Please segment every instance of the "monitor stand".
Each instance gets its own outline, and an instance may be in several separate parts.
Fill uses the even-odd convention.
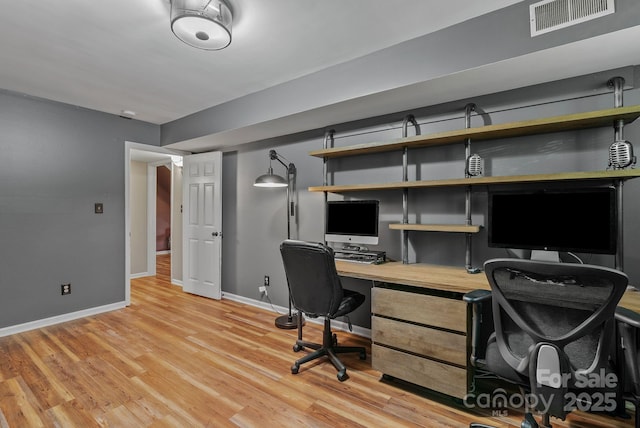
[[[560,262],[560,257],[559,252],[555,251],[533,250],[532,249],[530,258],[531,260],[551,262]]]
[[[368,248],[366,247],[362,247],[357,245],[351,244],[345,244],[342,248],[342,250],[355,251],[368,251]]]

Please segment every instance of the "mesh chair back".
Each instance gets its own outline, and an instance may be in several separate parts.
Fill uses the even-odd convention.
[[[593,370],[606,364],[614,333],[613,319],[616,306],[625,290],[628,281],[625,274],[616,270],[592,265],[569,264],[512,259],[498,259],[485,262],[485,270],[492,289],[492,304],[497,343],[502,357],[514,369],[523,374],[528,364],[526,360],[533,345],[539,342],[553,343],[567,354],[574,370]]]
[[[332,317],[338,309],[343,298],[343,289],[335,265],[333,250],[323,244],[292,240],[287,240],[282,243],[280,248],[292,303],[295,308],[311,317],[322,316]]]

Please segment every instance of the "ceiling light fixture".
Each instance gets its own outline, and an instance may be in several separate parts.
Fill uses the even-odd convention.
[[[171,28],[173,32],[180,40],[189,45],[204,50],[219,50],[228,46],[231,42],[232,13],[227,4],[221,0],[171,0]]]

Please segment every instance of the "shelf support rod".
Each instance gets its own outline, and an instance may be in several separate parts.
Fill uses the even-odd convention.
[[[477,273],[479,270],[472,268],[472,235],[469,233],[465,233],[466,244],[465,259],[465,266],[468,273]],[[465,213],[466,225],[472,225],[471,208],[471,186],[467,186],[465,193]],[[471,127],[471,114],[476,110],[476,106],[474,103],[470,103],[465,106],[465,128],[468,129]],[[465,179],[470,177],[467,166],[466,165],[471,155],[471,138],[467,138],[465,141]]]
[[[327,149],[334,146],[334,136],[335,130],[332,129],[325,132],[323,143],[323,149]],[[328,184],[328,159],[325,155],[323,158],[323,183],[326,187]]]
[[[402,128],[402,138],[406,138],[408,133],[408,124],[411,123],[415,129],[416,135],[420,135],[420,127],[414,116],[410,114],[404,117]],[[402,230],[402,260],[403,264],[409,264],[408,251],[408,242],[409,230]],[[403,162],[402,171],[403,175],[402,179],[403,183],[408,181],[408,148],[406,145],[403,149],[403,154],[402,158]],[[403,211],[403,224],[408,224],[408,188],[403,188],[403,197],[402,201]]]
[[[617,212],[617,246],[615,258],[615,268],[621,271],[624,271],[624,254],[623,199],[623,193],[624,181],[620,179],[615,181]],[[614,108],[623,107],[623,98],[625,78],[617,76],[611,79],[607,83],[608,87],[613,89],[614,99]],[[620,141],[624,140],[624,119],[615,120],[614,129],[614,141]]]
[[[624,107],[623,98],[625,79],[619,76],[611,79],[607,82],[608,87],[613,89],[614,97],[614,108]],[[614,128],[615,133],[614,137],[616,141],[624,140],[624,119],[619,119],[615,121]]]
[[[334,138],[335,130],[332,129],[325,132],[324,136],[323,145],[323,149],[329,148],[329,142],[331,148],[334,147]],[[328,172],[328,159],[325,155],[323,158],[323,185],[327,186],[329,181]],[[324,190],[324,204],[323,209],[326,210],[328,199],[328,192]]]

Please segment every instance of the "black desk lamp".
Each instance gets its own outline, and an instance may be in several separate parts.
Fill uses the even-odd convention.
[[[294,203],[291,199],[291,194],[295,192],[296,174],[296,168],[294,164],[290,162],[280,155],[274,150],[270,150],[269,155],[270,163],[267,173],[258,177],[254,183],[254,187],[275,188],[287,187],[286,197],[287,207],[287,239],[291,239],[291,217],[295,216],[295,208]],[[288,302],[288,314],[283,315],[276,318],[275,324],[278,328],[285,329],[293,329],[297,328],[297,320],[292,313],[291,297],[289,293]],[[273,169],[271,163],[274,159],[285,167],[287,171],[287,179],[273,173]],[[304,324],[304,319],[300,317],[302,323]],[[283,161],[289,162],[288,164]]]

